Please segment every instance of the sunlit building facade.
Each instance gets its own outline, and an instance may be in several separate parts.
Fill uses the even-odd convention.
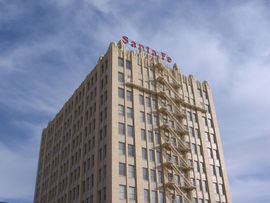
[[[97,64],[55,117],[42,132],[34,201],[36,203],[122,203],[126,202],[171,203],[231,203],[230,192],[214,105],[210,86],[206,81],[202,82],[197,81],[193,76],[184,76],[175,63],[172,69],[163,64],[161,58],[149,55],[141,49],[137,52],[127,50],[123,42],[119,40],[119,44],[111,43],[106,54],[100,57]]]

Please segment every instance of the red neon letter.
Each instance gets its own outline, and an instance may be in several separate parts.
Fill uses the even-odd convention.
[[[144,46],[140,44],[139,45],[139,49],[141,46],[144,52]]]
[[[155,56],[156,56],[156,51],[154,50],[152,50],[152,55]]]
[[[136,43],[133,41],[131,41],[131,47],[135,47],[134,48],[136,47]]]
[[[166,54],[162,52],[161,51],[162,60],[164,60],[164,58]]]
[[[149,48],[150,47],[146,46],[147,53],[149,54]]]
[[[128,44],[128,37],[124,36],[122,36],[123,42],[124,44]]]
[[[170,64],[172,60],[169,56],[168,57],[167,55],[167,60]]]

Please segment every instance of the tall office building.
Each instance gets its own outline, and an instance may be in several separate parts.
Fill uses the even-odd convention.
[[[199,82],[191,75],[187,77],[181,74],[179,67],[175,64],[172,68],[166,67],[162,62],[161,57],[153,56],[144,52],[142,46],[138,52],[127,50],[122,40],[118,44],[111,43],[106,54],[100,57],[98,63],[55,117],[42,132],[34,201],[36,203],[122,203],[126,202],[171,203],[230,203],[231,199],[221,143],[211,90],[207,82]]]

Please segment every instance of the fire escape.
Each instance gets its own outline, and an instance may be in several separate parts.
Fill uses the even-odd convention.
[[[176,202],[175,197],[177,196],[181,196],[181,203],[192,203],[192,192],[196,187],[191,183],[189,171],[193,169],[192,161],[188,161],[187,153],[192,151],[189,145],[185,140],[189,133],[183,126],[183,119],[186,118],[186,113],[182,111],[182,106],[206,112],[203,108],[186,102],[178,90],[182,87],[178,80],[174,77],[162,63],[158,63],[154,65],[156,90],[151,90],[138,84],[133,83],[132,80],[127,80],[126,85],[157,96],[158,105],[158,115],[161,139],[161,150],[164,186],[166,197],[166,202],[170,201]],[[171,200],[170,194],[174,196],[173,200]]]
[[[187,153],[191,151],[191,150],[185,140],[185,136],[188,135],[188,131],[183,127],[182,121],[186,116],[184,112],[181,110],[181,106],[184,104],[184,100],[178,91],[181,86],[177,80],[169,72],[161,63],[155,64],[156,82],[158,101],[158,112],[160,128],[161,141],[161,148],[164,178],[164,184],[167,197],[171,194],[174,196],[181,196],[182,202],[187,203],[191,203],[192,195],[192,190],[195,189],[194,185],[190,182],[189,171],[193,169],[192,163],[187,161]]]

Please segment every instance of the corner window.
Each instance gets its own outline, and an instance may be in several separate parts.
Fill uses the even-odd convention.
[[[124,82],[124,74],[120,72],[118,72],[118,81],[120,82]]]
[[[143,179],[147,181],[148,181],[148,173],[147,168],[143,168]]]
[[[123,67],[123,59],[122,58],[118,58],[118,66]]]
[[[119,142],[119,154],[124,155],[125,155],[125,143]]]
[[[121,176],[125,176],[126,174],[126,167],[125,163],[119,163],[119,175]]]
[[[119,134],[120,134],[124,135],[125,133],[125,125],[122,123],[118,123],[118,130]]]
[[[118,105],[118,114],[122,116],[124,116],[124,106],[122,105]]]
[[[126,199],[126,186],[122,185],[120,185],[119,188],[119,198],[122,199]]]
[[[124,98],[124,89],[120,88],[118,88],[118,97],[120,98]]]

